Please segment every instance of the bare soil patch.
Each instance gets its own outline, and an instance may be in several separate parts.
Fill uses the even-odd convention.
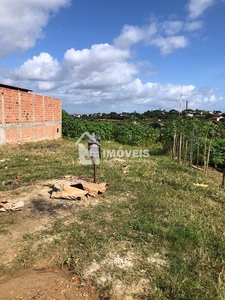
[[[63,299],[81,300],[88,299],[95,300],[99,299],[96,292],[93,287],[89,284],[85,282],[80,281],[78,278],[69,276],[62,272],[56,269],[40,267],[39,268],[35,267],[37,268],[22,270],[17,272],[13,275],[2,275],[0,278],[1,300],[32,299],[49,299],[65,300]]]
[[[3,212],[0,213],[1,222],[0,223],[3,227],[3,231],[0,236],[1,240],[0,247],[0,278],[1,300],[18,299],[72,299],[76,300],[83,299],[90,299],[92,300],[99,299],[97,293],[89,283],[81,280],[70,273],[66,273],[56,268],[50,258],[44,259],[35,263],[31,268],[26,266],[26,261],[21,258],[21,262],[20,270],[16,270],[13,264],[14,259],[20,256],[21,244],[27,235],[46,229],[50,228],[56,217],[62,218],[64,223],[73,222],[76,218],[76,214],[80,208],[91,205],[95,205],[99,200],[96,198],[87,198],[80,201],[72,200],[51,199],[49,193],[51,184],[59,183],[68,183],[68,179],[52,180],[22,185],[10,191],[0,193],[0,200],[12,200],[24,201],[24,206],[21,211]],[[51,237],[44,242],[51,243]]]

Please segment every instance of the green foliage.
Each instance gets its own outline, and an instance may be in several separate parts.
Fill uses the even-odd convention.
[[[178,162],[186,162],[190,160],[190,164],[193,163],[204,165],[207,171],[208,165],[210,164],[222,166],[225,164],[225,140],[221,138],[224,131],[223,125],[214,123],[210,121],[201,120],[197,118],[184,117],[175,119],[171,119],[165,123],[162,127],[157,123],[158,126],[152,126],[143,120],[141,122],[121,121],[115,122],[96,120],[87,120],[76,118],[74,118],[64,111],[62,112],[62,130],[63,136],[77,139],[85,132],[98,134],[101,138],[101,140],[113,140],[122,144],[131,145],[148,145],[157,143],[161,136],[161,141],[165,152],[171,151],[173,159],[178,159]],[[147,111],[145,115],[153,114],[154,116],[162,112],[161,111],[151,112]],[[175,111],[171,111],[168,113],[173,114],[178,113]],[[111,113],[110,116],[116,116],[116,113]]]
[[[102,140],[107,140],[112,139],[113,133],[113,125],[111,122],[91,121],[84,120],[80,119],[76,119],[74,118],[64,111],[63,110],[62,117],[62,135],[66,137],[75,138],[79,138],[84,132],[93,133],[93,132],[97,134],[101,137]]]
[[[225,139],[220,138],[215,140],[212,143],[211,156],[211,160],[210,162],[215,165],[217,165],[223,167],[225,166]]]
[[[155,129],[152,127],[146,126],[138,123],[136,124],[129,122],[121,122],[114,124],[108,121],[91,121],[79,119],[75,119],[64,111],[63,110],[62,119],[62,132],[63,136],[73,138],[78,138],[85,132],[98,134],[101,138],[101,140],[111,140],[113,139],[118,142],[123,144],[134,145],[147,145],[151,143],[155,143],[159,138],[159,129]]]
[[[185,162],[189,160],[191,165],[193,161],[193,163],[204,165],[206,173],[208,168],[209,163],[218,164],[222,164],[225,162],[224,157],[223,141],[220,137],[223,135],[224,129],[223,125],[214,123],[210,121],[203,121],[196,118],[187,118],[183,117],[178,119],[167,122],[166,126],[163,127],[161,131],[162,142],[165,152],[171,151],[172,157],[180,162],[181,160]]]
[[[155,129],[151,127],[147,127],[138,123],[134,124],[135,123],[123,122],[116,125],[114,125],[114,140],[118,142],[123,144],[134,145],[147,145],[151,143],[156,143],[159,138],[159,130]]]
[[[0,173],[0,183],[7,179],[12,181],[19,174],[25,182],[28,176],[37,182],[39,190],[43,188],[44,194],[31,201],[30,207],[39,207],[39,213],[35,215],[32,209],[2,215],[0,219],[0,230],[10,240],[10,232],[19,226],[16,222],[11,228],[9,221],[17,222],[19,215],[24,229],[24,222],[30,218],[41,216],[46,219],[50,207],[56,207],[59,213],[53,215],[49,213],[47,226],[41,230],[38,222],[36,231],[22,233],[16,240],[17,257],[15,262],[11,262],[12,266],[23,267],[21,261],[25,259],[30,267],[44,260],[62,269],[66,272],[71,272],[94,282],[103,286],[97,286],[102,299],[110,298],[115,299],[114,288],[118,283],[128,291],[133,287],[143,285],[143,289],[135,289],[135,299],[156,300],[166,299],[191,300],[195,299],[208,300],[224,300],[224,286],[225,278],[223,272],[225,258],[224,237],[224,220],[225,198],[224,191],[218,188],[218,177],[211,170],[208,177],[204,178],[202,173],[182,164],[178,165],[168,157],[160,155],[151,156],[140,160],[130,157],[126,164],[129,168],[127,173],[123,173],[123,164],[110,160],[102,161],[97,170],[99,182],[111,182],[106,192],[94,199],[90,197],[80,201],[70,201],[49,199],[49,195],[44,188],[47,182],[40,182],[45,178],[59,178],[68,173],[92,181],[92,166],[82,166],[77,162],[78,151],[73,142],[66,139],[57,141],[58,147],[47,147],[50,142],[32,143],[14,146],[6,145],[0,148],[0,154],[3,158],[7,152],[7,169],[3,166]],[[103,142],[104,149],[138,149],[142,147],[124,146],[120,144]],[[25,184],[20,192],[29,191],[32,186]],[[195,183],[208,184],[207,188],[196,187]],[[16,190],[11,186],[12,192],[17,195],[20,190]],[[213,142],[212,147],[219,146]],[[108,273],[114,275],[105,277]],[[107,279],[104,283],[101,278]]]

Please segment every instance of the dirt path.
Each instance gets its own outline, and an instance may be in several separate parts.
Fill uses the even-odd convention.
[[[5,222],[7,231],[3,232],[0,236],[1,240],[0,247],[0,271],[8,268],[9,272],[1,272],[0,279],[0,300],[29,299],[55,299],[59,300],[64,299],[72,299],[76,300],[85,299],[95,300],[99,299],[97,293],[91,285],[84,281],[82,282],[77,278],[71,274],[67,274],[62,271],[50,266],[46,261],[39,262],[31,268],[27,268],[25,262],[22,270],[17,271],[13,269],[13,260],[19,255],[21,243],[25,235],[49,228],[56,217],[62,218],[67,222],[71,222],[75,220],[77,211],[80,207],[89,205],[89,201],[69,201],[54,199],[54,202],[49,196],[49,186],[56,181],[47,181],[31,185],[21,186],[13,191],[0,193],[0,200],[22,200],[25,204],[21,211],[11,212],[0,212],[1,224]],[[97,200],[91,200],[93,205]]]
[[[69,276],[58,270],[49,268],[38,268],[28,269],[16,272],[14,275],[2,275],[0,278],[0,287],[1,293],[0,300],[14,300],[21,299],[25,300],[30,299],[39,299],[54,300],[52,299],[63,300],[67,299],[74,300],[81,300],[88,299],[95,300],[99,299],[95,290],[88,284],[84,282],[80,282],[78,278]]]

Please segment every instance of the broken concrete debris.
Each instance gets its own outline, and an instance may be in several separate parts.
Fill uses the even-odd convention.
[[[82,180],[71,184],[57,184],[53,185],[51,193],[51,198],[60,199],[58,198],[74,200],[83,198],[85,196],[90,196],[95,197],[100,193],[104,193],[106,189],[107,185],[107,183],[102,183],[98,184],[94,183],[90,183]]]
[[[80,200],[86,196],[86,197],[90,196],[95,197],[100,193],[104,193],[108,185],[110,184],[105,182],[97,184],[95,183],[90,183],[83,180],[72,180],[72,182],[67,180],[67,181],[62,182],[52,185],[52,189],[49,193],[51,198],[56,199]],[[1,198],[0,203],[0,212],[16,211],[21,210],[24,205],[24,201],[13,200],[9,201]],[[6,184],[10,184],[14,182],[12,181],[13,182],[9,181],[11,182],[6,182]],[[21,180],[19,179],[15,179],[20,182]],[[21,178],[18,175],[17,178]]]
[[[83,190],[79,189],[75,187],[73,187],[67,184],[62,184],[60,185],[55,185],[51,188],[53,189],[51,193],[51,198],[60,199],[65,199],[74,200],[79,199],[85,196],[87,192]]]
[[[21,210],[24,205],[24,201],[13,201],[4,200],[0,201],[0,211],[3,212],[12,211],[16,211]]]

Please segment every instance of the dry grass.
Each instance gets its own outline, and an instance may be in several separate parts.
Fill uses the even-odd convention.
[[[219,188],[221,175],[211,170],[206,179],[201,172],[173,162],[167,157],[160,155],[155,155],[139,160],[130,158],[123,162],[106,159],[98,167],[98,180],[111,182],[110,188],[99,200],[97,204],[85,206],[75,213],[74,222],[67,223],[63,218],[56,218],[50,229],[30,235],[25,237],[26,243],[30,245],[50,237],[55,237],[50,244],[39,244],[38,254],[26,245],[23,250],[23,256],[37,258],[48,256],[54,251],[53,261],[64,269],[72,272],[84,278],[91,279],[98,286],[101,297],[109,297],[113,299],[181,299],[222,300],[225,296],[225,240],[225,221],[224,217],[225,205],[225,198],[224,191]],[[11,186],[1,186],[2,181],[13,180],[19,175],[23,182],[43,179],[56,178],[68,174],[89,178],[93,177],[92,167],[79,165],[78,158],[78,153],[73,141],[61,140],[61,141],[15,146],[4,146],[0,148],[0,159],[6,158],[11,159],[0,163],[0,190],[11,189]],[[112,143],[103,143],[105,149],[120,148],[127,149],[127,147]],[[196,187],[194,183],[201,183],[208,184],[208,188]],[[7,224],[2,224],[3,231],[7,229]],[[50,144],[58,146],[46,146]]]

